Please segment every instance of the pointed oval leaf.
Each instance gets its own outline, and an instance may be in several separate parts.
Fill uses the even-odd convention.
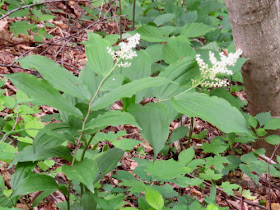
[[[98,167],[96,162],[93,160],[88,159],[84,159],[84,160],[75,164],[71,166],[65,165],[62,166],[62,170],[70,180],[78,181],[84,184],[87,188],[93,192],[94,192],[94,190],[93,183],[98,171]]]
[[[190,57],[194,58],[196,54],[195,52],[188,42],[183,41],[178,39],[170,39],[167,44],[164,45],[163,50],[163,57],[165,62],[169,64],[170,64],[185,57],[191,56]]]
[[[137,34],[138,32],[141,36],[141,40],[142,39],[149,42],[164,42],[168,40],[168,38],[163,32],[160,28],[153,26],[147,25],[145,25],[143,26],[137,30]]]
[[[128,97],[129,98],[131,97],[138,92],[147,88],[159,86],[164,84],[170,81],[169,79],[158,77],[147,77],[149,78],[144,78],[136,80],[121,86],[120,87],[115,89],[104,95],[97,100],[92,104],[92,109],[94,110],[98,110],[106,107],[110,105],[116,101],[124,97]]]
[[[171,99],[171,103],[175,110],[189,117],[198,117],[216,126],[222,131],[226,133],[236,132],[245,133],[251,135],[247,127],[247,124],[242,114],[234,107],[230,105],[230,103],[223,99],[215,96],[211,97],[205,94],[197,93],[186,93]]]
[[[58,190],[58,186],[55,180],[51,177],[46,175],[40,174],[35,174],[27,177],[15,188],[12,196],[15,197],[13,196],[23,195],[39,191],[46,191],[46,190],[54,192],[54,191]]]
[[[161,194],[157,191],[150,188],[147,188],[147,189],[145,193],[145,198],[148,203],[155,209],[158,210],[162,210],[164,205],[164,200]]]
[[[13,73],[15,74],[7,75],[2,75],[8,78],[16,87],[25,93],[31,98],[34,99],[42,104],[48,105],[56,108],[60,110],[76,116],[82,116],[82,114],[79,109],[78,109],[72,105],[55,89],[46,81],[25,73]]]
[[[128,107],[128,112],[132,114],[142,129],[141,132],[142,136],[153,146],[154,152],[154,158],[156,158],[158,154],[163,148],[168,137],[169,133],[169,126],[168,113],[165,106],[163,104],[157,103],[150,103],[144,106],[138,104]]]
[[[64,68],[49,58],[43,56],[37,55],[31,55],[19,60],[20,64],[25,68],[30,68],[35,69],[41,74],[43,78],[53,85],[53,87],[57,89],[73,96],[76,97],[84,99],[90,99],[90,93],[86,86],[80,84],[79,79]]]
[[[176,17],[174,13],[165,13],[167,14],[163,14],[158,16],[154,19],[154,23],[158,26],[164,25],[163,24],[171,21]]]
[[[86,124],[85,129],[86,130],[91,130],[92,133],[94,133],[111,125],[111,126],[115,126],[127,124],[133,125],[137,127],[139,127],[134,118],[132,115],[126,112],[118,111],[110,111],[103,114],[98,116],[98,117],[91,120]]]
[[[129,67],[118,67],[114,70],[114,74],[121,74],[128,78],[131,81],[143,78],[148,77],[151,75],[151,59],[149,55],[146,51],[142,50],[141,50],[137,52],[137,57],[132,60],[131,62],[131,66]]]
[[[214,29],[211,27],[202,23],[189,23],[191,24],[186,24],[181,30],[181,35],[183,35],[190,38],[202,36],[206,34],[212,30]]]
[[[110,42],[104,39],[100,36],[97,34],[90,32],[88,32],[88,42],[85,43],[85,46],[87,58],[92,70],[99,75],[106,76],[109,71],[113,68],[114,64],[112,56],[108,53],[107,47],[111,47]]]
[[[112,148],[114,149],[110,149],[105,152],[95,160],[98,166],[98,173],[96,177],[95,178],[94,182],[96,182],[105,175],[109,172],[113,170],[117,165],[120,160],[123,156],[124,152],[123,150],[116,148]]]

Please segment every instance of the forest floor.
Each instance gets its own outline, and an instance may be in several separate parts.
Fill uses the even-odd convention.
[[[63,2],[50,3],[47,8],[56,16],[50,23],[55,24],[54,28],[45,28],[48,33],[54,36],[52,39],[39,42],[34,42],[34,35],[30,30],[28,35],[20,34],[16,37],[9,29],[11,23],[24,20],[29,20],[29,17],[17,17],[7,18],[0,20],[0,74],[8,74],[22,72],[28,73],[40,77],[37,71],[30,69],[23,69],[15,61],[28,55],[41,55],[46,56],[63,66],[75,75],[78,75],[80,71],[85,65],[87,61],[84,47],[81,43],[87,40],[87,36],[86,31],[102,31],[108,34],[120,34],[119,24],[116,20],[116,9],[113,7],[103,7],[103,13],[108,14],[93,20],[85,20],[81,18],[85,12],[80,6],[82,4],[72,1],[67,3]],[[238,184],[251,191],[257,198],[253,201],[245,200],[242,196],[237,194],[233,197],[227,196],[222,190],[218,190],[216,200],[218,205],[230,207],[230,209],[260,209],[266,207],[259,205],[259,200],[268,200],[266,178],[257,185],[247,176],[237,171],[222,179]],[[200,147],[202,142],[206,142],[216,136],[220,135],[220,131],[216,127],[198,118],[194,118],[194,134],[198,134],[207,129],[207,137],[202,139],[196,138],[192,138],[191,145],[195,150],[196,154],[196,158],[203,158],[207,155],[202,153]],[[136,162],[132,160],[132,157],[139,157],[136,148],[129,153],[126,153],[121,161],[122,165],[115,170],[125,170],[131,172],[137,166]],[[56,202],[61,202],[65,200],[64,196],[60,192],[56,192],[49,196],[44,200],[47,202],[41,202],[39,207],[33,209],[55,209]],[[195,197],[201,201],[209,194],[211,185],[207,184],[205,190],[192,186],[184,189],[183,194],[188,194]],[[126,130],[130,138],[143,140],[138,130],[133,127],[127,126],[121,126],[119,127],[109,127],[103,132]],[[280,209],[279,201],[280,193],[280,185],[279,180],[273,180],[272,188],[274,192],[272,210]],[[28,205],[40,194],[34,193],[22,198],[17,207],[23,209],[29,209]],[[8,165],[2,162],[1,173],[7,186],[9,186],[12,169],[7,169]],[[181,125],[190,126],[190,118],[184,117],[175,121],[170,124],[170,132]],[[37,115],[40,117],[58,112],[54,108],[46,106],[41,106],[41,112]],[[149,159],[153,159],[153,148],[144,140],[142,144],[147,155],[143,158]],[[115,171],[103,178],[102,183],[116,186],[119,181],[111,176]],[[187,142],[187,137],[175,143],[174,147],[177,152],[186,149]],[[18,91],[8,80],[3,88],[6,90],[6,95],[13,95]],[[131,30],[131,22],[123,18],[122,21],[122,28],[127,31]],[[251,147],[248,145],[235,145],[241,149],[243,154],[251,151]],[[246,93],[243,91],[235,93],[243,100],[246,100]],[[62,173],[58,180],[63,183],[67,183],[67,179]],[[135,207],[135,198],[130,197],[129,203],[131,207]],[[11,111],[6,109],[0,113],[3,118]],[[112,109],[121,109],[121,102],[117,102]],[[177,158],[176,152],[168,154],[167,158]],[[54,168],[60,166],[62,160],[55,158],[56,164]],[[167,159],[163,155],[159,155],[157,159]],[[106,143],[110,148],[111,144],[107,142],[99,145],[103,147]],[[152,100],[148,98],[142,102],[147,103]],[[58,14],[56,10],[64,11]]]

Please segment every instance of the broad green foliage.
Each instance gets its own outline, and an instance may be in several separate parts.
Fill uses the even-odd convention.
[[[20,89],[32,99],[36,101],[36,103],[49,105],[73,115],[80,116],[82,115],[80,111],[78,109],[71,105],[69,101],[68,101],[63,97],[61,95],[58,90],[57,90],[46,81],[44,80],[39,79],[36,77],[28,74],[20,73],[14,73],[16,74],[9,75],[5,75],[7,78],[11,80],[16,87]]]
[[[167,110],[163,104],[155,103],[150,103],[145,106],[137,105],[130,106],[127,111],[132,114],[142,129],[141,133],[146,140],[153,146],[154,152],[154,158],[156,158],[158,154],[163,148],[166,141],[168,137],[169,123],[167,114]]]
[[[222,131],[226,133],[236,132],[243,133],[249,133],[246,122],[244,118],[240,112],[235,108],[230,105],[226,100],[213,96],[211,97],[205,94],[197,93],[187,93],[174,98],[171,101],[172,105],[177,111],[186,115],[190,117],[198,117],[211,123],[218,127]]]
[[[6,187],[0,176],[0,209],[12,208],[22,196],[39,191],[43,192],[32,203],[35,208],[43,199],[56,191],[60,191],[69,202],[56,203],[62,209],[137,209],[128,206],[126,201],[133,197],[135,206],[141,210],[221,209],[215,201],[217,191],[222,189],[228,196],[234,196],[234,191],[242,189],[236,184],[223,181],[218,188],[215,183],[232,171],[241,171],[257,183],[262,175],[270,173],[273,177],[280,177],[279,164],[268,164],[257,158],[265,150],[258,150],[246,154],[242,153],[240,144],[249,144],[259,139],[277,146],[280,142],[279,136],[267,134],[269,130],[276,130],[280,128],[280,119],[271,117],[270,113],[260,113],[255,117],[241,112],[246,103],[230,93],[242,90],[244,86],[232,85],[232,82],[242,82],[240,70],[246,59],[242,58],[237,59],[234,66],[229,66],[227,70],[233,75],[218,74],[203,75],[202,63],[208,64],[207,71],[213,70],[213,55],[217,59],[216,64],[227,59],[218,53],[227,49],[234,54],[234,48],[228,14],[223,0],[178,0],[158,1],[136,0],[136,30],[124,32],[123,38],[127,40],[118,45],[118,34],[105,35],[101,32],[87,32],[88,41],[84,43],[88,62],[77,77],[49,58],[37,55],[28,56],[18,61],[23,68],[30,68],[39,72],[42,78],[25,73],[16,73],[3,76],[10,80],[17,89],[17,96],[7,96],[5,89],[1,90],[0,103],[1,111],[9,110],[8,114],[0,120],[2,140],[0,144],[0,160],[5,162],[15,169],[10,182],[11,189]],[[36,24],[40,21],[48,27],[54,26],[47,22],[55,17],[42,6],[38,6],[12,14],[24,17],[30,14],[25,20],[10,24],[10,31],[15,34],[36,35],[38,39],[48,38],[48,33]],[[184,192],[185,188],[203,189],[206,182],[211,183],[211,190],[202,203]],[[199,118],[211,124],[209,129],[196,134],[193,124],[194,118]],[[0,2],[1,6],[6,2],[9,11],[23,5],[38,2],[30,0],[22,1],[7,0]],[[55,108],[59,113],[38,118],[36,114],[40,112],[39,105],[47,105]],[[132,21],[133,1],[122,1],[122,12],[128,20]],[[87,7],[82,19],[87,20],[105,15],[105,11],[98,12]],[[133,139],[125,130],[127,126],[137,129],[146,141]],[[212,75],[213,79],[227,85],[218,88],[214,85],[204,86]],[[211,126],[215,127],[221,131],[220,136],[209,138],[208,130],[213,130]],[[68,178],[68,183],[57,183],[56,175],[62,173]],[[242,195],[248,199],[255,199],[250,191],[242,190]],[[123,106],[117,111],[113,105],[117,101],[121,101]],[[179,123],[176,129],[170,131],[170,123]],[[92,3],[97,7],[105,5],[102,0]],[[140,103],[144,98],[150,98],[154,102]],[[187,117],[190,126],[186,126],[182,121]],[[196,145],[193,139],[199,140],[202,146]],[[0,81],[1,88],[5,85],[6,79]],[[204,158],[198,158],[198,152],[202,152]],[[108,132],[106,128],[117,127]],[[183,146],[178,149],[173,144]],[[1,14],[8,12],[0,9]],[[59,166],[56,160],[61,160]],[[141,40],[138,44],[139,33]]]
[[[64,68],[56,63],[52,60],[46,57],[36,55],[32,55],[20,60],[20,64],[25,68],[29,68],[37,70],[43,77],[46,80],[54,87],[59,90],[78,98],[85,99],[90,99],[90,95],[89,91],[85,85],[81,84],[80,83],[79,79],[73,75],[68,71]],[[62,81],[61,78],[65,78]]]

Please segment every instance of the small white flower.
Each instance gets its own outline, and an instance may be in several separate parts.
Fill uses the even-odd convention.
[[[121,50],[115,51],[113,50],[109,47],[107,47],[108,52],[112,57],[115,60],[113,61],[122,60],[130,60],[137,56],[137,53],[134,51],[132,50],[139,44],[140,40],[140,34],[136,33],[135,35],[128,38],[127,37],[127,42],[128,43],[124,42],[119,43],[120,49]],[[124,62],[126,63],[121,62],[118,64],[116,64],[120,67],[128,67],[132,64],[129,62]]]
[[[212,51],[209,52],[209,59],[212,65],[211,69],[202,59],[201,59],[199,54],[196,55],[196,60],[200,69],[203,78],[201,83],[200,81],[200,85],[207,87],[221,87],[229,85],[228,81],[217,78],[216,79],[216,75],[219,73],[230,75],[234,74],[232,73],[233,72],[226,67],[228,66],[234,66],[237,60],[240,56],[242,54],[242,50],[238,49],[235,53],[231,53],[227,56],[226,56],[222,53],[220,53],[221,59],[219,62]],[[195,84],[195,81],[193,81],[193,84]]]

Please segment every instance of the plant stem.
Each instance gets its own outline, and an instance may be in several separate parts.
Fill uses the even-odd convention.
[[[81,132],[78,138],[77,145],[74,150],[73,155],[72,164],[71,162],[72,167],[74,165],[77,153],[78,147],[84,134],[85,125],[91,112],[91,107],[93,102],[97,96],[97,95],[99,92],[101,87],[104,82],[112,72],[113,72],[117,65],[120,60],[121,59],[118,59],[113,67],[101,81],[94,95],[91,99],[89,103],[88,110],[86,115],[83,121],[82,128],[81,127]],[[67,209],[70,210],[70,196],[71,184],[71,180],[69,180],[68,183],[68,187],[67,204]],[[92,135],[92,137],[89,141],[87,145],[88,146],[92,139],[94,135]],[[83,154],[82,158],[84,158],[86,147],[83,152]],[[82,188],[83,185],[80,183]]]
[[[90,101],[89,104],[87,113],[83,121],[81,132],[78,139],[77,143],[77,147],[74,149],[74,153],[72,161],[72,164],[70,165],[74,165],[75,160],[77,152],[78,146],[79,145],[84,134],[85,125],[91,112],[91,108],[92,104],[100,90],[100,89],[104,82],[112,72],[113,72],[117,65],[120,59],[119,58],[113,67],[101,81],[94,95]]]
[[[122,7],[121,0],[119,0],[119,9],[120,15],[119,30],[120,40],[122,40],[122,34],[123,30],[122,25],[122,16],[121,18],[122,14]]]
[[[96,134],[92,134],[91,137],[86,145],[86,146],[83,151],[81,158],[81,161],[84,159],[85,153],[90,144],[92,140],[95,135]]]
[[[193,132],[194,118],[195,117],[191,117],[191,121],[189,134],[187,147],[189,147],[191,142]]]
[[[70,210],[70,196],[71,184],[71,180],[68,180],[68,184],[67,197],[67,210]]]
[[[135,28],[135,16],[136,4],[136,0],[133,0],[133,18],[132,23],[133,21],[132,30],[136,29]]]

